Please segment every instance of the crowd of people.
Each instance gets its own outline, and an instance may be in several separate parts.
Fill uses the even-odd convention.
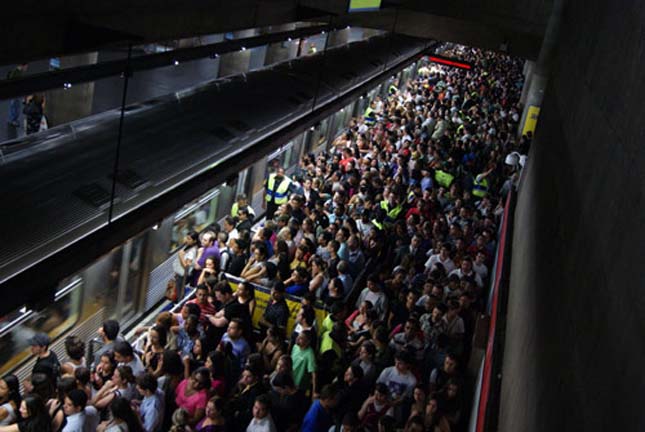
[[[526,152],[530,138],[515,139],[521,110],[519,99],[522,86],[521,63],[506,56],[466,48],[451,54],[473,63],[472,71],[423,64],[414,80],[389,87],[387,97],[377,97],[333,144],[331,151],[304,157],[293,177],[277,166],[266,181],[266,218],[256,231],[252,229],[256,214],[242,195],[220,226],[186,234],[174,265],[175,278],[169,283],[170,298],[180,301],[184,286],[195,287],[195,296],[177,312],[161,312],[152,326],[138,329],[146,343],[135,346],[121,338],[119,322],[108,320],[99,329],[102,347],[87,359],[84,341],[73,335],[65,339],[66,358],[60,363],[46,334],[37,334],[30,342],[37,362],[22,392],[17,377],[9,375],[0,380],[0,431],[223,431],[384,432],[397,430],[443,432],[464,430],[468,400],[466,371],[477,314],[484,310],[505,194],[518,180],[518,168],[504,163],[505,156],[514,151]],[[255,284],[270,288],[270,298],[253,327],[256,311]],[[302,304],[293,319],[285,295],[297,297]],[[242,278],[234,292],[225,275]],[[324,309],[327,317],[319,323],[315,311]]]

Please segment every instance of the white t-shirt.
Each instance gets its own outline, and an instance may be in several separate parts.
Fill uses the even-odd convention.
[[[427,269],[431,269],[438,263],[442,264],[446,272],[446,274],[450,274],[456,267],[453,261],[449,257],[445,261],[441,261],[440,254],[430,255],[430,258],[426,261],[425,266]]]
[[[378,378],[377,383],[382,383],[387,386],[393,398],[397,398],[403,395],[407,397],[411,397],[413,393],[414,388],[417,384],[417,380],[412,372],[409,371],[405,374],[401,374],[394,365],[383,370]]]
[[[270,414],[261,419],[253,418],[247,427],[246,432],[276,432],[276,428],[272,418]]]

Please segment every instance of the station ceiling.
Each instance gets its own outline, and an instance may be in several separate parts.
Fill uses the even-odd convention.
[[[384,0],[382,10],[375,12],[347,13],[348,0],[181,0],[95,0],[91,2],[79,0],[25,0],[11,3],[0,17],[0,40],[5,41],[5,47],[0,52],[0,65],[87,51],[115,44],[154,42],[245,29],[271,26],[306,20],[381,29],[413,36],[456,42],[493,50],[505,50],[514,55],[531,59],[537,58],[553,0]]]

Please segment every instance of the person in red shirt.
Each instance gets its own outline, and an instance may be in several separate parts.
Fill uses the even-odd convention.
[[[204,284],[197,286],[196,293],[196,298],[187,303],[192,303],[197,304],[200,308],[200,315],[199,320],[202,325],[207,325],[209,321],[206,315],[213,315],[216,313],[216,309],[213,304],[211,304],[208,298],[209,294],[208,287]]]

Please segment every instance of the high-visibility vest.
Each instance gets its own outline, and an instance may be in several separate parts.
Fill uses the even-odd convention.
[[[396,85],[392,84],[388,87],[388,93],[391,95],[399,91]]]
[[[447,188],[451,185],[454,179],[453,175],[441,170],[436,170],[435,173],[435,179],[439,185],[440,185]]]
[[[371,107],[372,106],[368,106],[365,111],[364,114],[364,118],[366,123],[370,124],[375,122],[376,120],[375,112],[374,111]]]
[[[375,219],[374,218],[371,222],[380,232],[381,229],[382,231],[384,227],[382,223]]]
[[[290,180],[285,176],[277,187],[275,189],[275,180],[276,174],[274,173],[269,176],[267,183],[266,194],[265,198],[266,202],[270,202],[273,200],[274,203],[278,205],[285,204],[288,200],[288,189],[290,184]]]
[[[488,189],[489,185],[487,177],[480,178],[480,176],[477,176],[473,183],[472,195],[476,197],[481,198],[485,197],[488,193]]]
[[[382,209],[386,211],[387,217],[393,220],[396,219],[402,210],[402,206],[399,204],[390,210],[389,206],[389,202],[386,200],[384,200],[380,202],[380,206]]]
[[[237,202],[238,201],[234,202],[231,208],[231,216],[233,217],[237,217],[239,209],[239,206]]]

